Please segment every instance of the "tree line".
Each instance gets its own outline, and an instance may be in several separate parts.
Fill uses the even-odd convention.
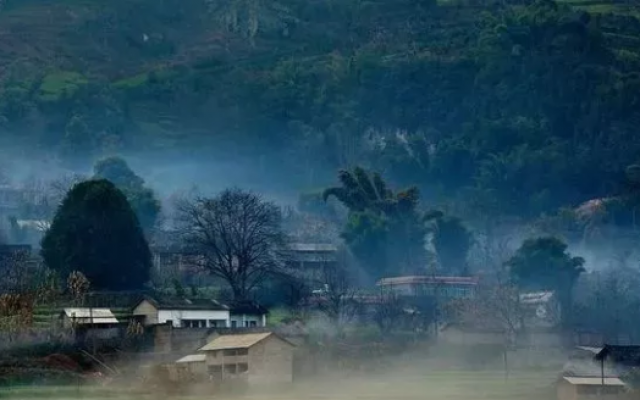
[[[183,253],[198,255],[191,258],[192,267],[222,283],[234,300],[255,299],[266,291],[277,291],[281,301],[296,308],[308,300],[312,289],[323,288],[324,303],[317,305],[333,319],[347,318],[356,312],[359,289],[370,287],[381,278],[403,275],[481,276],[477,300],[457,309],[458,317],[497,326],[510,336],[523,330],[520,293],[547,291],[555,293],[563,311],[559,319],[565,327],[587,326],[606,327],[612,332],[635,332],[635,328],[617,320],[614,328],[610,326],[611,307],[632,308],[638,301],[618,277],[625,273],[629,282],[638,278],[631,268],[582,277],[585,272],[585,259],[570,254],[567,244],[557,236],[541,235],[524,240],[515,250],[499,255],[490,253],[500,247],[483,240],[481,233],[450,212],[422,203],[417,187],[394,190],[380,174],[357,167],[338,173],[338,185],[316,194],[301,196],[298,213],[340,225],[339,239],[344,245],[335,262],[324,265],[310,288],[300,270],[290,263],[292,237],[286,210],[254,192],[232,187],[212,196],[187,196],[177,200],[170,238]],[[88,290],[138,290],[150,288],[153,272],[149,242],[165,228],[141,221],[158,220],[161,210],[154,194],[120,157],[97,162],[94,177],[72,183],[55,211],[52,222],[42,241],[41,253],[46,269],[39,272],[25,267],[26,257],[2,260],[3,270],[7,272],[2,280],[4,294],[0,302],[0,314],[8,316],[31,315],[26,311],[63,291],[78,299]],[[400,304],[390,297],[375,312],[380,328],[389,327],[392,310]],[[186,295],[181,282],[175,281],[175,295]],[[303,228],[309,226],[307,217],[297,221]],[[131,195],[138,189],[145,195]],[[200,295],[195,287],[192,295]],[[608,298],[605,306],[599,301]]]

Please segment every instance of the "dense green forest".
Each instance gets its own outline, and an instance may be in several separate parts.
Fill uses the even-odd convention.
[[[426,199],[451,199],[478,214],[532,218],[592,199],[623,194],[627,189],[625,168],[640,161],[640,138],[635,134],[640,121],[640,23],[634,3],[464,0],[312,0],[110,0],[0,0],[0,141],[54,152],[70,166],[118,151],[209,148],[213,153],[256,155],[291,168],[287,179],[312,186],[341,167],[358,164],[374,168],[398,185],[417,185]]]

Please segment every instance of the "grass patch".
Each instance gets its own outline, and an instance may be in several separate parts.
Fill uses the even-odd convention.
[[[167,81],[173,79],[177,74],[176,72],[168,69],[161,69],[153,71],[139,74],[113,82],[112,85],[115,89],[128,90],[136,89],[150,84]]]
[[[127,90],[128,89],[133,89],[145,85],[148,81],[148,73],[143,73],[134,76],[119,80],[113,83],[112,86],[117,89]]]
[[[59,71],[50,73],[45,76],[40,86],[39,95],[40,100],[45,101],[56,101],[61,99],[61,98],[73,95],[79,89],[90,81],[84,76],[76,72],[66,71]]]
[[[503,371],[493,370],[444,370],[434,365],[430,367],[407,365],[393,369],[380,375],[368,375],[345,377],[338,376],[318,378],[297,382],[292,385],[271,390],[267,389],[253,390],[233,398],[259,400],[294,400],[305,399],[328,400],[352,400],[357,399],[380,400],[444,400],[551,400],[555,398],[553,371],[516,371],[506,380]],[[146,396],[136,395],[114,385],[109,387],[76,386],[58,387],[30,387],[0,390],[0,398],[29,399],[43,398],[60,400],[74,398],[96,399],[105,398],[132,399],[142,399]],[[205,400],[213,396],[206,396],[170,397],[174,399]]]

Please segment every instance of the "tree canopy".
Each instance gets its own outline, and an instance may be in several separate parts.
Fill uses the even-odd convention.
[[[124,193],[137,216],[143,229],[148,230],[154,228],[161,208],[160,203],[152,190],[144,185],[144,180],[133,172],[125,160],[119,157],[108,157],[97,162],[94,166],[94,177],[100,179],[105,179],[110,181]]]
[[[580,275],[585,271],[584,266],[585,260],[580,257],[573,257],[567,250],[567,245],[556,237],[541,237],[539,238],[525,240],[516,252],[506,263],[514,283],[523,290],[536,291],[542,290],[555,291],[562,307],[562,319],[567,324],[571,316],[573,289]]]
[[[555,237],[542,237],[538,238],[525,240],[512,258],[508,260],[506,264],[509,268],[512,277],[519,286],[532,290],[551,290],[569,288],[574,284],[579,276],[584,270],[583,266],[585,262],[584,258],[571,256],[567,251],[567,245]]]
[[[415,273],[425,269],[426,263],[425,238],[427,230],[424,220],[440,216],[435,214],[424,214],[419,209],[419,190],[414,187],[394,193],[378,173],[370,173],[357,166],[352,171],[342,170],[339,174],[340,186],[325,189],[323,196],[325,200],[333,196],[349,210],[347,222],[342,234],[346,243],[361,263],[364,270],[368,272],[371,278],[376,279],[399,273]]]
[[[464,225],[461,219],[453,216],[443,216],[434,220],[431,227],[432,235],[432,242],[436,252],[441,269],[441,273],[459,276],[465,276],[470,274],[467,258],[472,244],[473,237],[468,228]]]
[[[50,228],[42,239],[41,254],[47,266],[57,271],[64,277],[75,271],[82,273],[94,288],[114,290],[127,289],[139,289],[148,281],[151,267],[151,254],[138,220],[123,193],[107,180],[90,180],[76,184],[67,194],[57,211]]]
[[[626,166],[638,163],[640,141],[635,133],[640,110],[639,48],[640,29],[632,5],[613,3],[575,6],[546,0],[523,3],[406,1],[385,2],[279,0],[274,2],[212,1],[203,2],[114,0],[105,5],[79,5],[69,1],[52,8],[45,4],[12,1],[0,14],[0,23],[11,31],[27,27],[33,34],[0,43],[0,54],[13,61],[0,69],[0,138],[69,157],[90,159],[119,150],[133,151],[143,149],[191,151],[202,149],[203,157],[239,154],[264,157],[269,165],[287,169],[289,182],[323,186],[334,170],[349,165],[370,165],[394,184],[419,187],[423,195],[461,204],[470,213],[529,218],[618,192]],[[130,27],[129,33],[111,29],[114,25]],[[35,46],[43,50],[37,58],[29,50]],[[69,15],[77,15],[77,23],[66,23]]]

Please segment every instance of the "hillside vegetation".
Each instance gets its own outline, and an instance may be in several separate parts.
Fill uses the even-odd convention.
[[[212,148],[230,153],[258,154],[296,168],[289,178],[314,186],[319,176],[334,175],[336,167],[358,163],[375,167],[399,184],[417,184],[428,195],[465,200],[465,206],[476,211],[531,217],[621,191],[625,167],[640,161],[640,137],[636,135],[640,117],[640,25],[636,4],[629,2],[550,1],[522,2],[403,0],[283,0],[277,1],[255,0],[5,0],[0,3],[0,137],[3,141],[54,151],[66,162],[84,162],[92,157],[120,150]]]

